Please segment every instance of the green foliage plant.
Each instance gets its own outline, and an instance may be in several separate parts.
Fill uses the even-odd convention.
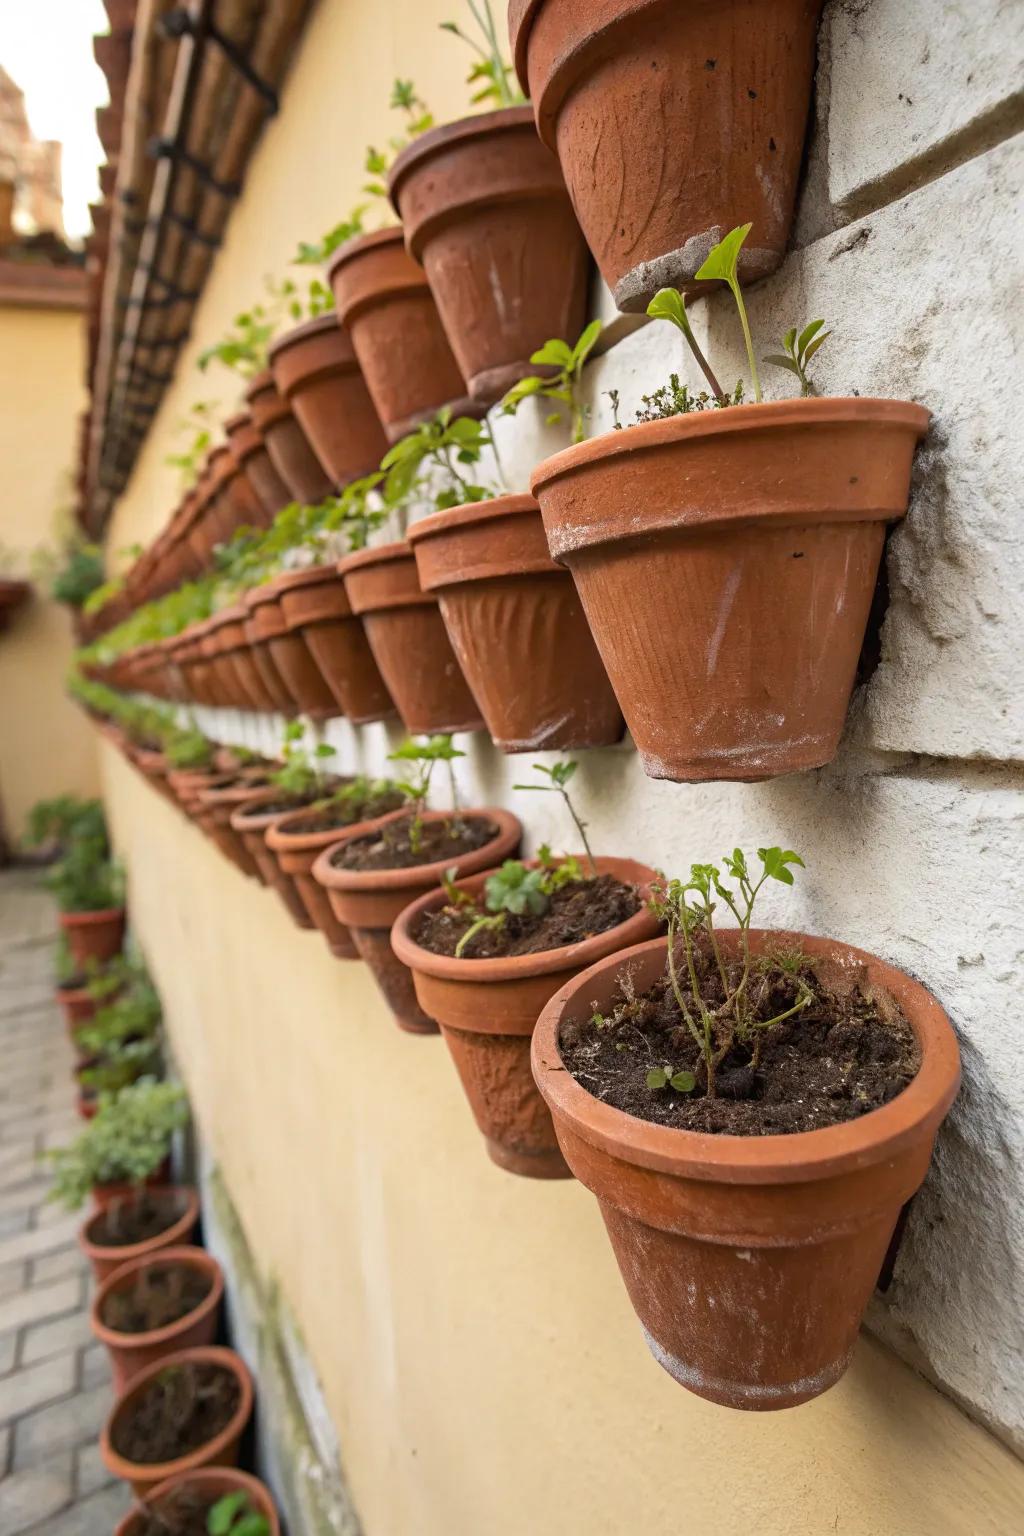
[[[326,743],[318,743],[311,747],[306,742],[304,725],[298,721],[291,721],[285,727],[281,752],[282,767],[269,776],[272,786],[290,798],[298,800],[314,800],[326,798],[329,790],[331,775],[327,766],[335,756],[335,749]]]
[[[86,600],[106,581],[101,546],[72,534],[65,543],[59,558],[59,566],[52,578],[50,590],[54,600],[77,609],[82,608]]]
[[[461,470],[478,464],[484,449],[493,444],[486,427],[479,422],[467,417],[452,418],[450,407],[444,407],[434,418],[421,424],[392,447],[382,460],[380,468],[384,472],[383,491],[385,501],[391,509],[401,505],[419,488],[423,476],[432,471],[441,477],[444,486],[433,495],[433,505],[437,510],[488,499],[495,494],[492,487],[472,481]]]
[[[217,402],[197,401],[190,408],[185,419],[175,428],[178,434],[189,434],[187,446],[179,452],[166,457],[164,463],[178,470],[183,491],[190,489],[195,483],[212,443],[215,412],[219,409]]]
[[[46,1155],[53,1168],[53,1184],[48,1197],[72,1210],[80,1208],[97,1185],[120,1183],[142,1186],[169,1154],[173,1134],[187,1123],[188,1113],[184,1090],[177,1085],[145,1078],[113,1095],[101,1095],[97,1113],[70,1145],[49,1151]]]
[[[547,781],[537,784],[516,784],[512,788],[529,792],[555,793],[560,795],[577,831],[587,856],[590,876],[596,876],[597,868],[586,832],[586,824],[579,815],[568,792],[568,785],[578,769],[578,762],[574,760],[558,761],[549,767],[538,763],[533,765],[535,771]]]
[[[207,1514],[206,1527],[208,1536],[269,1536],[270,1526],[265,1516],[253,1510],[245,1490],[237,1490],[224,1495],[211,1506]]]
[[[124,898],[124,878],[120,866],[106,856],[95,840],[77,840],[50,870],[45,882],[62,913],[77,913],[108,910],[122,905]]]
[[[205,372],[211,362],[216,360],[245,379],[251,379],[266,368],[269,346],[277,330],[296,299],[297,286],[289,279],[279,282],[267,277],[265,284],[266,299],[235,315],[231,329],[220,340],[201,352],[198,361],[199,370]]]
[[[438,763],[445,762],[448,774],[454,824],[458,825],[459,813],[457,786],[453,762],[466,754],[454,747],[451,734],[439,735],[420,741],[410,738],[389,755],[389,760],[406,765],[407,778],[398,781],[399,786],[411,802],[412,814],[409,825],[409,844],[414,853],[422,852],[424,815],[432,777]]]
[[[29,812],[25,841],[31,848],[51,844],[66,851],[76,840],[83,839],[100,844],[104,852],[108,846],[108,835],[102,803],[96,798],[82,798],[69,793],[36,802]]]
[[[582,442],[585,434],[588,411],[582,397],[582,370],[603,329],[602,321],[595,319],[584,330],[573,346],[560,339],[551,339],[531,355],[530,362],[553,367],[558,371],[553,375],[525,377],[513,385],[500,402],[504,414],[514,415],[525,398],[536,397],[557,401],[569,407],[573,445]],[[561,422],[561,412],[555,411],[546,418],[549,425]]]
[[[466,0],[478,37],[464,32],[456,22],[448,21],[441,23],[441,28],[457,37],[468,45],[477,56],[467,78],[467,84],[476,88],[471,98],[473,105],[486,102],[500,108],[521,104],[526,99],[515,85],[511,66],[505,62],[491,5],[489,0]]]

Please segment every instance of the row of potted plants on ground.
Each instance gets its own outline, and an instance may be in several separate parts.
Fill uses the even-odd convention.
[[[715,1401],[742,1408],[783,1408],[817,1395],[841,1376],[904,1206],[925,1176],[934,1136],[956,1092],[960,1072],[955,1037],[939,1004],[918,983],[877,958],[837,941],[753,927],[756,899],[767,881],[792,886],[798,854],[775,846],[695,865],[682,880],[593,848],[572,799],[573,761],[542,767],[524,788],[561,797],[576,851],[519,859],[523,827],[506,809],[458,804],[450,736],[408,742],[392,754],[395,778],[374,782],[336,774],[326,746],[307,753],[295,728],[289,730],[279,766],[256,762],[226,773],[166,771],[171,794],[241,870],[275,888],[296,923],[320,928],[338,958],[362,957],[371,968],[400,1028],[415,1035],[442,1032],[492,1161],[516,1175],[550,1178],[573,1174],[597,1194],[629,1292],[655,1357],[679,1382]],[[92,693],[92,709],[122,714],[116,730],[128,759],[135,754],[133,710]],[[428,792],[447,771],[449,808],[427,809]]]

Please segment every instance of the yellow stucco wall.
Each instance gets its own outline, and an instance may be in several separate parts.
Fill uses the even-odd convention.
[[[0,561],[13,557],[16,575],[29,575],[33,551],[54,542],[54,511],[68,500],[78,413],[83,408],[84,326],[80,312],[0,307]],[[98,775],[93,738],[80,713],[64,697],[62,685],[73,649],[69,613],[38,588],[31,604],[18,610],[0,641],[0,792],[8,834],[14,838],[22,831],[27,810],[39,798],[67,791],[89,794],[98,791]]]

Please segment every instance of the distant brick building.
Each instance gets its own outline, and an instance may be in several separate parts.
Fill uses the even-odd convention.
[[[24,94],[0,65],[0,248],[20,236],[47,234],[64,239],[61,173],[61,144],[56,141],[38,141],[32,134],[24,104]]]

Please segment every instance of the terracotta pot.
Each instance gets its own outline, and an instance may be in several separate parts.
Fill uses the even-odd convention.
[[[389,446],[364,380],[350,336],[332,312],[303,323],[279,338],[270,348],[269,359],[275,383],[294,414],[325,473],[337,489],[376,469]]]
[[[804,1133],[766,1136],[705,1135],[654,1125],[592,1097],[564,1068],[557,1045],[562,1019],[613,1006],[624,964],[641,993],[665,971],[665,940],[654,940],[599,962],[566,985],[547,1005],[537,1024],[533,1045],[533,1073],[552,1113],[563,1154],[576,1177],[597,1195],[625,1283],[654,1357],[676,1380],[701,1396],[732,1407],[764,1410],[794,1406],[824,1392],[843,1375],[902,1207],[921,1184],[929,1165],[934,1137],[958,1089],[959,1059],[955,1036],[940,1005],[920,984],[870,954],[832,940],[762,929],[751,934],[753,950],[792,946],[893,997],[918,1036],[922,1066],[908,1088],[885,1106],[845,1124]],[[733,949],[736,931],[724,931],[722,941]]]
[[[572,577],[551,559],[537,502],[530,495],[510,495],[433,514],[415,523],[408,532],[422,589],[436,596],[453,649],[496,745],[505,752],[596,747],[619,741],[623,732],[623,719],[589,629]]]
[[[409,1033],[436,1034],[438,1025],[418,1005],[411,971],[393,953],[390,930],[402,910],[412,901],[437,887],[446,870],[454,868],[456,879],[490,868],[517,853],[522,830],[518,819],[506,810],[486,808],[462,812],[463,818],[485,817],[497,826],[498,834],[482,847],[457,860],[443,860],[411,868],[361,872],[340,868],[333,862],[341,848],[359,834],[354,828],[318,855],[313,867],[313,878],[326,890],[336,920],[350,931],[359,954],[367,962],[400,1028]],[[445,812],[425,811],[423,820],[430,822],[449,819]],[[377,825],[407,815],[401,810]]]
[[[528,358],[552,336],[574,341],[585,325],[589,257],[555,156],[538,140],[529,105],[479,114],[429,131],[416,138],[399,154],[389,175],[389,192],[403,222],[409,254],[424,267],[448,339],[473,399],[492,403],[520,378],[537,371]]]
[[[338,564],[353,612],[360,616],[377,665],[409,734],[451,733],[483,729],[480,711],[464,677],[449,640],[436,598],[421,589],[410,543],[402,541],[356,552]]]
[[[60,925],[65,934],[73,960],[79,968],[85,970],[90,962],[101,964],[112,959],[122,951],[127,916],[123,907],[86,912],[63,912],[59,914]]]
[[[900,401],[808,398],[675,417],[604,435],[543,460],[532,476],[553,557],[571,570],[600,653],[648,775],[680,781],[756,780],[822,766],[836,753],[872,599],[887,525],[906,513],[914,445],[927,429],[928,411]]]
[[[583,231],[620,310],[641,311],[661,286],[686,287],[715,242],[731,228],[752,220],[752,238],[740,258],[740,273],[748,282],[776,269],[785,251],[793,214],[815,64],[815,43],[821,0],[728,0],[717,6],[677,5],[668,0],[603,0],[582,9],[572,0],[509,0],[509,28],[518,75],[533,104],[540,138],[557,154]]]
[[[100,1456],[112,1475],[130,1483],[137,1494],[145,1495],[173,1476],[207,1466],[234,1465],[237,1460],[240,1439],[251,1415],[253,1404],[253,1384],[245,1363],[234,1350],[214,1346],[182,1349],[157,1361],[136,1375],[118,1397],[102,1430],[100,1441]],[[139,1398],[162,1372],[189,1364],[206,1364],[220,1366],[234,1373],[241,1391],[237,1411],[222,1431],[205,1445],[170,1462],[147,1464],[129,1462],[115,1450],[113,1441]]]
[[[158,750],[142,748],[137,750],[134,756],[135,764],[150,785],[164,798],[176,804],[176,798],[170,789],[167,780],[169,766],[166,754]]]
[[[108,1210],[111,1206],[133,1200],[138,1193],[140,1185],[136,1182],[111,1181],[94,1184],[91,1190],[91,1199],[94,1210],[98,1213]],[[170,1158],[168,1154],[158,1167],[141,1182],[141,1187],[149,1191],[161,1189],[168,1184],[170,1173]]]
[[[408,255],[401,225],[357,237],[338,248],[327,270],[340,321],[350,335],[365,382],[389,442],[394,443],[449,404],[455,417],[467,407],[466,387],[447,338],[423,268]]]
[[[149,1366],[180,1350],[212,1344],[215,1338],[224,1288],[224,1278],[218,1261],[199,1247],[175,1246],[126,1262],[105,1279],[93,1296],[89,1318],[91,1330],[98,1341],[104,1344],[109,1354],[115,1392],[121,1392],[127,1384]],[[210,1282],[210,1289],[199,1305],[175,1322],[160,1328],[138,1333],[119,1332],[104,1323],[103,1316],[107,1301],[112,1295],[131,1290],[144,1276],[173,1266],[198,1272]]]
[[[288,487],[275,469],[261,434],[253,421],[251,410],[245,409],[224,422],[224,429],[240,470],[247,480],[263,510],[263,523],[269,523],[293,498]]]
[[[262,1515],[268,1524],[268,1536],[280,1536],[280,1523],[269,1489],[256,1478],[235,1468],[207,1468],[174,1476],[150,1491],[142,1502],[145,1507],[173,1508],[175,1495],[181,1492],[195,1492],[214,1501],[237,1491],[246,1493],[251,1511]],[[115,1536],[139,1536],[143,1529],[143,1511],[137,1508],[129,1512],[116,1527]]]
[[[293,499],[303,504],[316,505],[332,492],[333,486],[319,462],[290,406],[279,393],[269,369],[255,377],[246,392],[245,398],[277,473],[290,491]]]
[[[296,811],[295,801],[284,811],[279,807],[290,798],[283,790],[271,787],[259,792],[233,813],[230,819],[231,828],[241,839],[258,870],[263,883],[277,893],[296,925],[304,930],[315,926],[292,881],[283,874],[278,860],[268,849],[266,839],[268,832],[291,811]],[[308,803],[297,807],[297,815],[309,811]],[[265,810],[265,806],[277,806],[277,810]]]
[[[262,874],[245,843],[231,823],[233,813],[259,796],[269,785],[265,774],[262,779],[250,780],[234,777],[225,784],[199,790],[197,796],[204,827],[221,852],[245,875],[264,883]]]
[[[363,724],[393,716],[395,709],[368,642],[361,619],[353,613],[343,579],[334,565],[314,567],[277,578],[276,584],[282,616],[289,632],[299,632],[338,706],[335,713],[343,713],[355,724]]]
[[[274,665],[287,691],[301,712],[314,719],[325,719],[337,716],[341,712],[337,700],[325,681],[313,655],[306,643],[300,628],[289,629],[280,602],[279,577],[247,594],[246,601],[256,625],[257,632],[267,644]]]
[[[297,713],[297,705],[279,671],[270,649],[268,633],[272,632],[278,635],[284,632],[284,621],[279,606],[268,606],[266,612],[261,612],[257,597],[265,589],[257,588],[246,593],[243,600],[248,616],[244,626],[249,655],[267,696],[272,702],[273,709],[291,718]]]
[[[313,867],[322,851],[336,845],[340,836],[356,837],[374,829],[383,818],[379,818],[323,831],[304,832],[297,829],[310,813],[309,807],[277,817],[266,832],[266,848],[277,863],[282,880],[290,883],[313,925],[322,932],[332,953],[338,959],[358,959],[359,952],[347,927],[336,918],[325,888],[312,876]]]
[[[193,819],[199,820],[201,809],[198,797],[199,790],[220,786],[238,779],[241,775],[238,770],[222,771],[191,769],[172,770],[168,774],[168,783],[175,795],[181,808]]]
[[[182,1186],[167,1186],[159,1190],[158,1198],[173,1204],[180,1214],[163,1232],[145,1241],[125,1246],[112,1246],[98,1243],[93,1235],[103,1211],[96,1209],[84,1223],[79,1233],[78,1242],[99,1284],[126,1264],[171,1248],[176,1248],[191,1242],[198,1222],[200,1209],[198,1194],[193,1188]],[[137,1199],[137,1193],[129,1188],[126,1200]]]
[[[64,1013],[68,1033],[73,1039],[76,1031],[93,1019],[97,1006],[87,987],[57,986],[56,997]]]
[[[657,935],[658,923],[646,906],[654,870],[628,859],[597,858],[598,871],[638,886],[644,906],[626,922],[577,944],[535,954],[475,960],[438,955],[421,947],[413,937],[424,914],[439,910],[448,900],[443,888],[429,892],[401,911],[393,927],[391,941],[396,958],[411,969],[421,1011],[439,1024],[492,1161],[507,1171],[529,1177],[551,1178],[571,1176],[557,1143],[551,1116],[534,1083],[530,1063],[530,1042],[539,1013],[555,992],[594,962]],[[460,882],[460,888],[479,899],[491,869]]]

